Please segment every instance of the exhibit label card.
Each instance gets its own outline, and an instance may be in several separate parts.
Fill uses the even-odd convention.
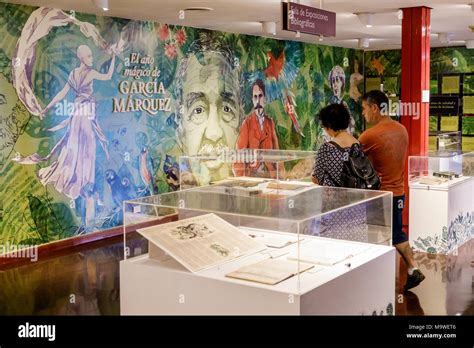
[[[174,258],[191,272],[197,272],[220,264],[227,261],[246,255],[252,254],[265,249],[265,245],[252,238],[221,218],[214,214],[206,214],[198,217],[194,217],[178,221],[136,230],[142,235],[154,244]]]

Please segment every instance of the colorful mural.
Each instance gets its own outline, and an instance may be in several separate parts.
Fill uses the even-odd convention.
[[[442,47],[440,48],[432,48],[430,54],[430,72],[432,76],[440,74],[461,73],[474,73],[474,53],[470,50],[464,47]],[[365,63],[365,72],[366,76],[401,76],[401,51],[397,50],[373,51],[366,51],[364,55]]]
[[[357,136],[363,129],[359,101],[362,90],[363,57],[360,51],[153,23],[0,3],[0,244],[35,245],[114,227],[122,224],[122,201],[178,189],[178,157],[184,154],[190,155],[235,148],[243,121],[262,105],[266,117],[271,121],[279,149],[311,150],[324,140],[314,115],[325,105],[336,102],[346,104],[352,115],[351,131]],[[254,83],[261,79],[265,88],[265,103],[255,102]]]
[[[430,150],[436,150],[436,137],[433,132],[460,131],[462,136],[462,150],[467,151],[474,151],[474,132],[473,128],[474,120],[474,51],[463,47],[444,47],[440,48],[432,48],[430,54],[430,95],[447,95],[459,97],[459,114],[447,116],[430,115],[429,128],[433,135],[430,139]],[[400,97],[401,69],[401,50],[389,50],[387,51],[368,51],[364,53],[365,69],[365,85],[367,90],[380,88],[380,83],[384,84],[384,91],[396,99]]]

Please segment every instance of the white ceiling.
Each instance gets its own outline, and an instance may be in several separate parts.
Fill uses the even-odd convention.
[[[0,1],[39,6],[53,7],[81,12],[134,19],[157,21],[163,23],[174,24],[261,36],[265,35],[260,22],[265,21],[277,21],[276,39],[288,39],[346,47],[357,48],[359,38],[370,38],[370,49],[395,49],[401,47],[401,23],[397,15],[398,9],[403,7],[426,6],[431,8],[431,47],[464,45],[466,40],[474,40],[474,34],[467,28],[474,23],[474,14],[470,5],[474,0],[435,0],[427,1],[405,0],[322,0],[322,8],[326,10],[336,12],[337,34],[336,38],[324,38],[324,42],[319,42],[319,38],[311,35],[303,34],[297,40],[294,33],[281,31],[281,0],[109,0],[109,11],[105,12],[95,6],[93,0],[14,0],[8,1]],[[214,11],[195,13],[187,12],[183,20],[179,18],[179,11],[185,8],[198,6],[211,7]],[[375,14],[372,28],[365,27],[354,13],[363,13],[371,12]],[[436,35],[441,32],[452,33],[451,44],[442,44]],[[302,5],[320,7],[320,0],[299,0]]]

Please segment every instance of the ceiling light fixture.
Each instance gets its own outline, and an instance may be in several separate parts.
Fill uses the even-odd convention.
[[[101,9],[105,11],[108,11],[109,9],[109,5],[108,0],[94,0],[94,3],[96,7]]]
[[[195,12],[205,12],[212,11],[215,9],[208,7],[190,7],[183,9],[184,11]]]
[[[452,34],[450,33],[439,33],[438,36],[439,41],[444,44],[449,44],[451,42]]]
[[[268,34],[276,35],[276,22],[264,21],[266,22],[261,22],[262,24],[263,31]]]
[[[466,48],[470,49],[474,49],[474,40],[466,40],[465,45],[466,43]]]
[[[365,48],[363,49],[369,48],[370,44],[370,39],[368,38],[359,38],[358,41],[358,47],[361,48]]]
[[[372,13],[359,13],[355,14],[357,15],[361,23],[367,27],[367,28],[371,28],[373,25],[373,18],[374,14]]]

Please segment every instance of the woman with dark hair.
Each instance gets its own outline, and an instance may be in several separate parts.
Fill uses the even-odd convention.
[[[347,161],[350,155],[356,154],[362,150],[358,140],[346,131],[350,121],[350,116],[346,107],[341,104],[332,104],[322,109],[318,117],[324,132],[332,140],[323,144],[317,153],[315,166],[312,177],[314,183],[324,186],[343,187],[342,175],[345,161]],[[317,236],[339,239],[364,242],[368,242],[368,230],[365,204],[359,204],[347,209],[339,210],[323,215],[320,219],[316,219],[313,224],[310,233]],[[322,211],[331,211],[336,207],[349,203],[346,190],[325,189],[322,194]]]
[[[316,161],[312,177],[313,182],[325,186],[334,186],[339,187],[343,186],[341,175],[343,171],[344,164],[344,160],[348,158],[350,154],[361,151],[359,141],[346,131],[350,121],[350,115],[346,107],[341,104],[331,104],[321,110],[318,117],[325,134],[331,141],[324,143],[320,148],[316,157]]]

